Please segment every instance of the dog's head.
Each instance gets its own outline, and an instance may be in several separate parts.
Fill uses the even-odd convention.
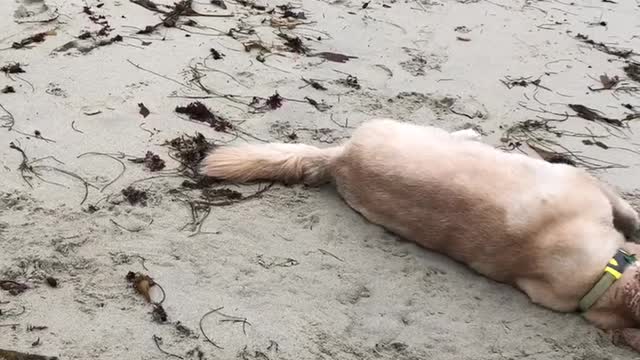
[[[638,351],[640,351],[640,264],[636,263],[627,269],[620,280],[613,284],[609,290],[603,295],[585,315],[586,319],[602,329],[613,330],[614,338],[621,340]]]
[[[633,281],[630,281],[624,284],[622,295],[624,302],[624,307],[630,318],[634,320],[635,326],[631,328],[626,328],[621,331],[621,334],[626,344],[638,351],[640,351],[640,267],[635,267],[629,270],[635,270],[633,277]]]

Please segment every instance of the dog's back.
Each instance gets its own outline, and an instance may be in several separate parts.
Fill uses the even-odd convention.
[[[437,128],[417,126],[388,120],[374,120],[358,128],[344,146],[326,149],[309,148],[305,145],[261,145],[221,148],[207,157],[204,168],[210,176],[246,181],[262,179],[318,182],[332,179],[346,202],[372,222],[379,224],[404,237],[467,264],[477,271],[495,280],[511,283],[528,293],[533,300],[551,308],[568,311],[577,306],[577,300],[598,278],[601,268],[624,240],[613,228],[610,202],[587,174],[569,166],[549,163],[522,155],[506,153],[476,141],[462,139]],[[578,281],[567,284],[563,277],[576,278],[574,264],[585,270]],[[273,155],[274,146],[278,146],[277,156]]]

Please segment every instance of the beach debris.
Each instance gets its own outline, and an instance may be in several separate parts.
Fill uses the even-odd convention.
[[[221,60],[224,56],[225,58],[225,54],[222,53],[213,48],[210,48],[210,52],[213,59],[216,60]]]
[[[222,9],[226,10],[227,8],[227,6],[224,0],[211,0],[211,4],[220,7]]]
[[[128,201],[130,205],[134,206],[139,204],[142,206],[146,206],[147,204],[146,202],[148,198],[146,191],[134,189],[131,185],[121,191],[122,194],[127,201]]]
[[[500,80],[509,90],[515,87],[527,87],[531,85],[545,89],[550,91],[550,89],[541,85],[541,77],[534,80],[531,80],[532,77],[523,77],[513,78],[509,76],[505,76],[504,78]]]
[[[164,160],[160,158],[160,156],[150,151],[148,151],[145,156],[144,161],[145,166],[151,171],[153,172],[158,171],[164,169],[166,165]]]
[[[241,200],[243,197],[242,193],[238,192],[238,191],[227,188],[218,188],[214,189],[208,188],[210,189],[203,189],[201,196],[208,201],[231,200]]]
[[[138,272],[129,271],[125,278],[136,291],[139,294],[144,298],[146,302],[153,305],[152,318],[155,322],[162,323],[166,322],[168,318],[167,314],[162,304],[166,298],[166,295],[163,288],[152,278],[149,275]],[[152,301],[151,294],[151,287],[158,287],[162,293],[162,299],[158,302]]]
[[[319,82],[316,80],[312,79],[308,79],[302,78],[302,79],[307,85],[305,86],[310,86],[315,89],[318,90],[324,91],[328,89],[327,88]]]
[[[302,20],[306,20],[307,18],[304,12],[300,11],[301,12],[295,12],[289,9],[285,10],[281,17],[284,18],[295,19]]]
[[[338,84],[358,90],[361,89],[361,85],[360,85],[357,77],[352,75],[347,75],[347,77],[342,79],[341,79],[334,81]]]
[[[32,44],[44,42],[47,36],[52,36],[57,33],[53,30],[37,33],[12,44],[12,49],[20,49],[25,48]]]
[[[277,91],[275,93],[266,99],[258,97],[254,97],[249,105],[253,108],[257,110],[263,110],[268,109],[273,110],[277,109],[281,107],[284,100]],[[260,102],[264,100],[264,103]]]
[[[0,91],[1,92],[5,94],[11,93],[15,93],[16,92],[14,87],[9,85],[7,85],[1,90]]]
[[[43,326],[27,325],[26,330],[29,332],[40,331],[48,329],[48,326]]]
[[[168,320],[168,316],[164,308],[161,304],[153,304],[152,317],[152,319],[156,322],[160,323],[164,323]]]
[[[158,171],[164,169],[166,165],[164,160],[160,158],[160,156],[150,151],[147,151],[144,158],[136,158],[128,159],[131,163],[144,164],[146,168],[153,172]]]
[[[171,353],[165,350],[161,347],[163,344],[163,339],[160,337],[154,334],[153,336],[152,334],[152,339],[154,342],[158,350],[162,353],[170,358],[185,359],[184,357],[173,353]],[[194,357],[190,357],[190,359],[204,359],[204,353],[203,356],[199,358]]]
[[[539,157],[546,161],[550,163],[558,163],[565,164],[576,167],[577,163],[568,155],[566,154],[553,151],[549,151],[542,148],[531,143],[527,143],[528,147],[532,149]]]
[[[126,276],[126,279],[136,291],[139,294],[144,298],[147,303],[152,303],[150,292],[151,287],[156,285],[155,281],[148,275],[137,272],[133,272],[129,271]]]
[[[52,8],[47,5],[44,0],[30,0],[28,1],[22,1],[15,10],[13,17],[15,22],[19,24],[24,23],[45,23],[53,21],[59,17],[59,13],[57,8]]]
[[[284,45],[292,52],[300,54],[306,54],[310,49],[304,45],[300,37],[280,32],[278,36],[284,40]]]
[[[123,37],[121,35],[117,35],[113,37],[105,39],[97,37],[90,33],[88,37],[83,33],[83,39],[79,39],[70,41],[53,50],[56,52],[66,52],[72,49],[77,49],[81,53],[86,54],[100,47],[106,46],[123,41]]]
[[[51,287],[53,288],[57,288],[59,284],[58,280],[55,277],[49,276],[45,278],[46,283]]]
[[[17,63],[10,63],[1,67],[0,68],[0,72],[2,72],[6,74],[10,74],[25,73],[25,71],[22,67],[21,64],[16,62]]]
[[[203,324],[204,324],[206,318],[213,314],[219,315],[222,319],[218,322],[236,323],[242,323],[242,331],[246,336],[246,325],[252,326],[252,324],[248,322],[246,317],[240,317],[228,315],[220,312],[225,307],[219,307],[209,311],[202,316],[199,322],[199,326],[201,333],[207,342],[219,349],[224,349],[215,342],[205,333]]]
[[[0,349],[0,359],[13,360],[59,360],[59,358],[54,356],[45,356],[41,355],[31,354],[15,351],[10,350]]]
[[[589,38],[588,35],[581,34],[579,33],[574,37],[578,40],[586,44],[592,45],[596,49],[602,52],[625,59],[629,57],[634,54],[634,51],[629,49],[622,49],[611,47],[601,42],[597,42]]]
[[[601,115],[602,113],[597,110],[588,107],[584,105],[578,104],[569,104],[568,106],[577,113],[577,116],[589,121],[597,122],[598,121],[602,122],[618,127],[623,127],[624,125],[623,120],[614,119]],[[624,120],[629,120],[628,118]]]
[[[285,258],[277,257],[265,259],[263,255],[258,255],[256,259],[258,264],[265,269],[269,269],[273,267],[291,267],[299,265],[299,261],[295,259],[291,258]]]
[[[626,66],[623,69],[628,77],[633,80],[637,82],[640,82],[640,63],[631,63]]]
[[[343,63],[345,63],[351,59],[357,59],[358,57],[332,52],[317,52],[319,53],[307,54],[307,56],[312,57],[319,57],[332,62]]]
[[[146,118],[150,113],[149,109],[142,103],[138,103],[139,109],[139,114],[143,116],[143,118]]]
[[[161,9],[156,3],[151,0],[129,0],[133,3],[155,12],[165,15],[160,22],[154,25],[145,26],[145,29],[138,31],[138,34],[147,34],[151,33],[161,26],[169,28],[176,27],[181,17],[193,17],[197,16],[204,17],[233,17],[233,14],[205,14],[195,11],[192,7],[193,0],[183,0],[175,3],[170,11]],[[189,21],[190,24],[196,24],[195,21]]]
[[[11,280],[0,280],[0,289],[7,291],[10,294],[14,296],[18,295],[26,291],[26,290],[30,288],[25,284],[21,283]]]
[[[323,112],[324,112],[330,109],[331,107],[331,105],[326,104],[323,99],[321,102],[319,102],[309,97],[305,97],[304,99],[310,104],[318,110],[318,111]]]
[[[182,167],[181,171],[188,170],[189,172],[186,176],[194,178],[197,177],[198,171],[197,172],[200,163],[215,146],[213,143],[208,142],[202,133],[196,133],[195,136],[183,135],[166,142],[165,145],[169,146],[171,150],[171,157],[179,161]]]
[[[606,150],[607,149],[609,149],[609,146],[604,143],[600,141],[587,139],[585,139],[581,141],[584,145],[591,146],[596,146]]]
[[[621,79],[617,76],[609,77],[606,73],[602,75],[600,75],[599,79],[603,87],[599,88],[595,88],[589,87],[590,90],[594,91],[609,90],[614,88],[620,83]]]
[[[262,4],[259,4],[254,1],[246,0],[236,0],[237,3],[243,6],[256,10],[260,11],[264,11],[266,10],[266,6]]]
[[[208,124],[217,131],[224,132],[233,129],[233,125],[221,116],[213,113],[203,103],[196,101],[184,106],[178,106],[174,109],[176,113],[189,115],[190,120],[194,120],[207,123]]]

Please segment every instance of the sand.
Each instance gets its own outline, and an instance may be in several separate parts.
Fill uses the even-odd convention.
[[[397,238],[348,209],[331,187],[312,189],[275,185],[260,196],[226,206],[213,206],[198,232],[185,196],[197,199],[201,191],[184,189],[165,141],[199,132],[215,144],[269,141],[303,142],[323,146],[340,143],[358,125],[376,116],[455,130],[472,126],[486,134],[484,140],[499,147],[548,138],[577,156],[573,160],[615,186],[637,204],[638,154],[638,120],[626,122],[625,129],[577,117],[567,104],[580,104],[599,110],[609,119],[621,119],[640,110],[638,84],[622,71],[637,55],[611,52],[621,49],[640,51],[640,8],[637,1],[545,1],[459,0],[294,2],[292,12],[303,12],[305,19],[282,19],[284,1],[243,4],[227,1],[227,10],[200,0],[193,5],[197,12],[231,17],[182,16],[172,28],[160,24],[150,35],[136,33],[164,17],[129,1],[17,0],[0,2],[0,67],[19,61],[25,73],[0,74],[0,90],[10,85],[16,93],[0,93],[2,124],[0,131],[0,279],[26,284],[29,289],[15,296],[0,289],[0,348],[72,359],[171,359],[159,349],[186,359],[631,359],[639,356],[573,314],[558,314],[531,304],[521,292],[479,276],[452,261]],[[125,280],[128,271],[148,273],[164,290],[167,322],[153,321],[152,308]],[[233,129],[226,134],[173,110],[197,100],[232,123]],[[166,161],[166,169],[155,173],[127,159],[152,151]],[[308,53],[291,52],[275,29],[285,21],[283,33],[300,36]],[[131,185],[147,192],[146,206],[128,204],[120,192]],[[539,125],[537,133],[512,131],[526,120],[567,119]],[[11,44],[34,34],[51,31],[42,41],[16,49]],[[276,92],[285,99],[279,109],[260,108]],[[603,73],[620,81],[611,88],[599,90]],[[216,184],[249,195],[260,187]],[[317,55],[327,51],[349,56],[329,61]],[[106,20],[112,29],[104,37],[95,34]],[[23,157],[10,143],[22,149],[30,162],[20,171]],[[309,86],[303,79],[317,81],[326,91]],[[48,276],[59,280],[56,289],[45,283]],[[158,302],[163,294],[152,287],[151,298]],[[213,60],[211,48],[225,55]],[[143,118],[138,103],[150,110]],[[86,31],[94,33],[87,39],[77,39]],[[248,106],[255,95],[259,105]]]

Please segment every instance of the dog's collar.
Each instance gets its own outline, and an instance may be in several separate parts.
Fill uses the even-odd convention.
[[[628,267],[636,262],[636,257],[622,249],[618,249],[616,253],[609,261],[605,268],[602,276],[594,286],[579,302],[579,308],[583,313],[589,310],[593,305],[615,282],[621,278],[623,273]]]

